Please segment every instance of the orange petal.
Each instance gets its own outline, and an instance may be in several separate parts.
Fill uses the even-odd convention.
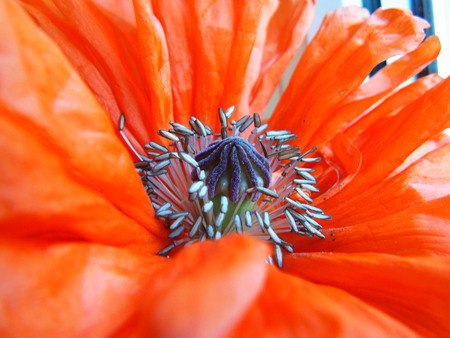
[[[232,105],[236,105],[240,102],[246,78],[246,74],[255,41],[262,8],[264,1],[260,0],[240,1],[236,2],[218,1],[211,6],[211,1],[207,1],[198,9],[202,11],[198,29],[200,33],[202,44],[201,48],[204,52],[204,58],[196,66],[196,80],[201,82],[196,84],[195,91],[195,101],[194,111],[205,112],[209,115],[217,116],[216,111],[217,107],[228,107]],[[224,89],[218,101],[208,102],[211,90],[217,82]],[[216,131],[218,127],[218,118],[214,118],[215,122]],[[237,118],[246,112],[240,112],[233,117]],[[218,21],[218,15],[222,18]],[[211,70],[215,74],[210,74]]]
[[[236,105],[240,107],[234,118],[247,113],[249,105],[253,100],[260,110],[265,105],[302,39],[312,18],[314,0],[285,2],[276,8],[275,4],[259,0],[246,1],[237,3],[224,1],[209,1],[187,2],[174,0],[169,3],[134,1],[135,9],[122,3],[97,1],[82,3],[71,0],[56,1],[52,0],[21,0],[25,7],[41,26],[59,45],[94,92],[113,121],[117,122],[122,111],[127,118],[127,131],[133,145],[138,149],[151,138],[156,138],[155,130],[168,127],[167,122],[171,119],[187,124],[189,117],[193,114],[215,128],[218,122],[216,108]]]
[[[263,244],[249,237],[237,235],[230,235],[218,241],[208,241],[190,246],[179,253],[164,270],[152,277],[152,281],[148,289],[147,306],[144,310],[142,317],[143,323],[147,329],[147,334],[159,337],[182,337],[188,335],[195,337],[224,337],[246,311],[248,307],[260,292],[265,280],[267,267],[265,260],[268,255],[268,248]]]
[[[233,337],[327,337],[333,336],[340,337],[406,337],[413,336],[413,332],[403,324],[347,293],[338,289],[311,283],[305,280],[288,275],[272,267],[269,271],[266,283],[263,290],[253,305],[237,326],[231,335]],[[290,259],[289,264],[301,269],[301,266],[294,265]],[[318,270],[323,271],[320,267],[316,266]]]
[[[164,65],[164,41],[160,40],[158,34],[153,30],[154,49],[152,54],[153,62],[145,58],[147,52],[138,41],[138,36],[151,30],[152,17],[148,17],[147,25],[140,25],[138,33],[132,2],[120,2],[108,3],[100,1],[81,2],[74,0],[21,0],[24,6],[42,28],[58,45],[68,58],[99,101],[114,123],[118,124],[119,116],[123,112],[127,118],[127,129],[130,133],[129,137],[136,148],[148,142],[150,138],[155,138],[157,130],[167,126],[164,122],[172,118],[172,111],[160,111],[164,107],[170,106],[170,97],[162,98],[150,90],[148,85],[157,83],[163,88],[158,77],[163,81],[169,77],[167,68],[161,67],[157,78],[147,79],[146,76],[157,73],[159,65]],[[160,92],[161,96],[167,94]]]
[[[343,199],[339,198],[339,194],[333,198],[320,204],[321,208],[323,208],[334,215],[342,221],[345,219],[345,226],[363,222],[367,220],[374,219],[400,211],[414,206],[418,203],[425,202],[440,198],[450,194],[450,176],[447,171],[450,165],[450,146],[448,144],[430,153],[420,160],[416,162],[404,171],[376,185],[366,187],[364,191],[348,199]]]
[[[315,0],[299,1],[301,0],[292,0],[294,1],[267,2],[264,5],[263,10],[257,31],[256,41],[251,56],[246,75],[246,81],[240,106],[239,111],[245,114],[256,112],[263,114],[266,107],[276,88],[277,88],[285,70],[294,56],[310,26],[314,15]]]
[[[84,243],[64,244],[50,244],[27,241],[17,241],[7,242],[3,240],[0,246],[0,275],[7,278],[2,278],[0,297],[2,301],[2,334],[13,337],[73,337],[77,336],[104,337],[111,335],[127,321],[135,312],[152,273],[166,260],[160,257],[144,255],[121,249]]]
[[[311,137],[333,113],[335,108],[345,99],[347,95],[360,86],[373,68],[382,61],[392,56],[399,55],[413,50],[424,38],[423,29],[429,26],[424,20],[412,16],[409,12],[395,9],[379,10],[369,17],[366,10],[356,7],[349,7],[340,9],[326,16],[321,28],[303,55],[293,75],[292,80],[281,100],[271,120],[276,128],[284,129],[286,125],[291,126],[298,126],[293,131],[302,135],[301,145],[309,147],[313,145],[314,141]]]
[[[174,119],[180,123],[187,124],[192,114],[201,112],[193,111],[194,63],[196,58],[196,40],[192,37],[195,33],[195,25],[192,21],[197,19],[193,14],[193,3],[180,0],[162,1],[150,1],[153,8],[153,13],[158,19],[164,31],[169,54],[173,101],[173,105]]]
[[[371,126],[380,120],[388,116],[395,114],[412,102],[418,99],[427,91],[443,80],[438,74],[431,74],[415,81],[411,84],[399,90],[390,96],[386,98],[377,106],[368,110],[364,115],[346,128],[344,132],[347,137],[351,140],[354,141]]]
[[[3,24],[0,39],[0,109],[1,119],[0,148],[4,157],[9,159],[0,166],[1,203],[0,224],[3,234],[49,236],[53,238],[80,238],[115,245],[143,246],[148,251],[154,245],[159,246],[159,240],[152,244],[148,230],[158,234],[158,226],[153,224],[148,199],[128,154],[115,135],[109,119],[59,50],[53,44],[14,3],[2,1],[0,14]]]
[[[285,260],[285,270],[314,282],[339,288],[360,299],[365,303],[371,305],[403,323],[422,336],[446,336],[450,330],[450,322],[448,318],[450,311],[450,259],[441,257],[400,257],[378,254],[345,254],[328,253],[322,254],[289,255]],[[306,293],[306,289],[301,291]]]
[[[439,132],[430,139],[424,143],[411,154],[391,175],[391,177],[401,172],[410,166],[410,165],[419,160],[426,155],[450,143],[450,135],[444,130],[443,132]]]
[[[393,254],[402,256],[425,255],[433,256],[450,255],[450,230],[448,226],[450,218],[448,207],[450,200],[449,195],[439,199],[424,203],[418,203],[413,207],[400,212],[384,215],[376,215],[371,219],[347,226],[345,217],[335,216],[333,225],[324,224],[325,228],[321,231],[325,235],[325,239],[309,238],[287,234],[282,237],[286,240],[294,244],[296,252],[373,252]],[[360,210],[363,218],[367,218],[364,214],[364,210]],[[374,199],[373,203],[378,205],[378,201]]]
[[[344,186],[352,180],[359,170],[362,159],[359,151],[349,140],[344,134],[338,133],[320,150],[324,158],[326,169],[321,175],[317,177],[318,184],[317,185],[321,192],[320,196],[320,200],[324,200],[329,199],[333,195],[340,191]]]
[[[250,105],[261,113],[283,74],[285,68],[293,56],[309,26],[315,1],[285,1],[278,3],[263,1],[249,1],[237,3],[222,1],[201,1],[196,3],[176,0],[168,2],[153,1],[154,12],[161,22],[167,37],[171,64],[174,99],[174,112],[176,120],[186,124],[192,113],[209,124],[217,123],[216,111],[219,106],[226,108],[230,105],[238,105],[238,111],[232,118],[248,113]]]
[[[170,67],[167,46],[163,30],[157,19],[153,14],[150,6],[148,0],[134,0],[134,5],[136,18],[138,39],[140,46],[140,57],[142,61],[144,76],[147,85],[146,90],[150,99],[151,106],[150,117],[152,121],[152,125],[147,127],[155,128],[149,132],[151,133],[159,129],[167,129],[169,125],[169,121],[173,119],[172,93]]]
[[[354,141],[362,155],[363,159],[359,173],[354,178],[337,196],[343,200],[352,198],[368,187],[379,182],[388,176],[405,161],[407,157],[424,143],[449,126],[450,110],[447,94],[450,90],[450,77],[433,87],[416,100],[412,102],[395,115],[386,117],[377,121],[366,130]]]
[[[410,78],[416,75],[439,55],[440,48],[440,44],[439,40],[436,36],[432,36],[421,44],[419,47],[392,63],[384,67],[366,82],[347,96],[329,118],[325,120],[315,134],[311,137],[315,145],[319,147],[333,135],[340,131],[351,122],[355,120],[372,106],[385,97],[397,87]]]
[[[449,194],[450,178],[448,174],[448,168],[450,164],[450,144],[432,152],[402,172],[379,184],[373,186],[351,199],[338,199],[339,194],[321,203],[320,207],[333,217],[332,221],[323,222],[325,239],[311,239],[285,234],[285,239],[294,243],[298,251],[365,252],[363,251],[381,252],[399,255],[445,255],[450,254],[450,229],[447,225],[450,218],[450,210],[447,206],[450,200]]]
[[[194,115],[215,129],[218,122],[217,113],[218,107],[228,108],[228,106],[239,104],[246,79],[246,74],[251,54],[255,41],[263,4],[263,0],[241,1],[236,2],[212,0],[212,1],[203,0],[195,2],[175,1],[165,2],[153,1],[155,12],[160,20],[166,34],[173,77],[174,103],[175,116],[179,122],[187,123],[189,116]]]

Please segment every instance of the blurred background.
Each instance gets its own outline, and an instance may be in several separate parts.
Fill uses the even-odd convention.
[[[325,14],[340,7],[349,6],[358,6],[366,8],[371,12],[375,11],[378,7],[389,8],[393,7],[410,9],[416,15],[426,19],[431,24],[431,28],[426,31],[427,35],[438,35],[440,39],[442,47],[441,52],[437,60],[428,66],[419,76],[423,76],[432,73],[437,73],[444,78],[450,75],[450,0],[317,0],[315,19],[307,36],[307,41],[304,41],[304,47],[313,38],[319,27]],[[302,48],[287,70],[274,96],[273,96],[266,113],[270,113],[278,101],[287,85],[294,69],[302,53]],[[379,67],[384,66],[381,63]]]

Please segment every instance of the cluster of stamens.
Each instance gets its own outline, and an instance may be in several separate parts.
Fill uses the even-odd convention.
[[[262,124],[258,113],[245,116],[237,121],[228,122],[235,108],[231,107],[226,112],[219,108],[221,134],[215,134],[212,129],[193,116],[190,120],[190,128],[171,121],[172,129],[158,131],[159,135],[170,141],[167,147],[154,141],[143,146],[149,151],[144,155],[133,150],[140,160],[135,165],[150,198],[157,218],[162,219],[169,230],[169,237],[173,241],[157,254],[167,256],[175,248],[210,239],[218,239],[222,236],[233,232],[242,233],[273,243],[275,263],[281,268],[283,263],[282,251],[293,252],[293,246],[278,235],[290,231],[300,235],[324,237],[320,231],[322,227],[317,220],[326,220],[331,218],[320,209],[312,205],[311,193],[320,192],[315,186],[316,180],[312,173],[315,169],[304,167],[305,163],[320,161],[320,157],[309,157],[317,148],[302,153],[298,147],[292,147],[287,143],[297,136],[285,130],[267,132],[268,124]],[[125,120],[122,114],[120,121],[120,132],[126,142],[130,145],[124,131]],[[272,256],[267,260],[273,264]],[[246,139],[241,136],[248,135]]]

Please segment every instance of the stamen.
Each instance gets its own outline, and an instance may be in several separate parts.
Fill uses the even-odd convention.
[[[180,217],[176,219],[169,227],[170,230],[172,230],[176,229],[179,225],[184,219],[184,217]],[[174,216],[172,215],[168,217]]]
[[[121,114],[119,120],[119,130],[122,131],[124,130],[125,124],[125,118],[124,114]]]
[[[277,265],[280,268],[282,268],[283,264],[283,261],[281,248],[280,246],[276,244],[275,247],[275,257]]]
[[[172,239],[173,238],[175,238],[179,236],[185,229],[185,227],[184,226],[180,226],[177,228],[167,236]]]
[[[144,147],[150,149],[156,150],[164,153],[170,151],[165,147],[163,146],[158,144],[155,142],[150,142],[150,143],[145,145]]]
[[[202,216],[198,216],[189,233],[189,237],[192,238],[194,238],[197,233],[199,229],[201,224],[202,224],[203,218]]]
[[[263,220],[259,212],[257,211],[254,212],[254,213],[261,228],[261,230],[264,234],[266,232],[264,226]]]
[[[234,219],[236,230],[238,233],[242,233],[243,231],[242,226],[241,219],[239,215],[236,215],[235,214]]]
[[[247,227],[251,227],[252,225],[252,220],[250,211],[246,210],[248,211],[245,211],[244,215],[245,219],[245,223]]]
[[[269,189],[263,187],[259,187],[258,185],[257,190],[268,196],[275,198],[279,198],[280,195],[277,193]]]
[[[230,118],[232,114],[233,114],[235,110],[235,106],[230,106],[225,113],[226,117],[229,118]]]
[[[261,124],[260,114],[247,115],[236,121],[230,119],[235,110],[234,105],[226,110],[219,108],[220,134],[214,134],[211,128],[193,116],[189,121],[190,128],[176,122],[170,121],[171,129],[158,131],[159,135],[171,142],[168,147],[153,141],[143,146],[148,150],[146,155],[139,154],[132,146],[125,133],[125,118],[122,114],[119,120],[120,134],[139,160],[134,163],[150,199],[157,218],[164,220],[172,242],[157,254],[167,257],[174,249],[207,239],[218,239],[227,234],[234,232],[247,234],[274,244],[273,257],[268,257],[267,261],[281,268],[283,264],[283,251],[293,252],[294,246],[282,238],[282,233],[291,232],[303,236],[325,238],[320,231],[323,227],[315,220],[327,220],[332,218],[313,204],[312,194],[318,192],[313,168],[304,167],[304,163],[319,162],[321,157],[309,157],[317,148],[302,152],[298,146],[292,148],[288,142],[298,137],[287,130],[267,131],[268,124]],[[251,128],[246,140],[241,134]]]
[[[178,142],[179,140],[179,138],[171,133],[167,131],[163,130],[159,130],[158,133],[159,135],[168,139],[172,141]]]
[[[256,112],[255,112],[253,117],[254,123],[255,128],[259,128],[261,125],[261,120],[259,114]]]

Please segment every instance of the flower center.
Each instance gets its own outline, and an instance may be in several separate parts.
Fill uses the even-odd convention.
[[[233,106],[225,112],[220,108],[221,134],[214,134],[211,128],[194,117],[189,120],[190,128],[171,121],[172,129],[158,131],[159,135],[171,141],[167,147],[154,141],[143,146],[149,150],[146,155],[135,153],[140,159],[135,165],[150,198],[157,218],[163,219],[173,242],[157,254],[167,256],[175,248],[208,239],[217,239],[226,234],[234,232],[247,234],[274,244],[274,255],[268,258],[269,263],[274,261],[282,268],[282,251],[293,252],[293,245],[282,239],[279,234],[290,232],[309,237],[316,236],[324,238],[318,220],[331,219],[321,209],[313,206],[312,194],[319,191],[314,185],[317,181],[311,173],[315,170],[304,166],[309,163],[320,161],[320,157],[310,157],[315,148],[303,153],[296,147],[292,147],[287,143],[297,137],[286,130],[276,131],[266,131],[268,124],[262,124],[258,114],[248,115],[237,121],[228,121],[234,110]],[[130,144],[124,132],[124,118],[122,114],[120,125],[120,131],[126,142]],[[243,132],[249,136],[245,140],[242,136]],[[250,133],[246,132],[252,126]]]
[[[206,181],[208,189],[208,194],[211,199],[220,194],[227,196],[231,202],[237,202],[242,193],[251,187],[268,187],[271,180],[270,164],[266,158],[257,152],[255,148],[244,138],[237,136],[234,136],[216,141],[211,144],[204,150],[197,154],[195,158],[198,162],[199,167],[206,172]],[[255,193],[251,201],[256,201],[259,196]],[[195,169],[193,172],[193,179],[198,180]]]

